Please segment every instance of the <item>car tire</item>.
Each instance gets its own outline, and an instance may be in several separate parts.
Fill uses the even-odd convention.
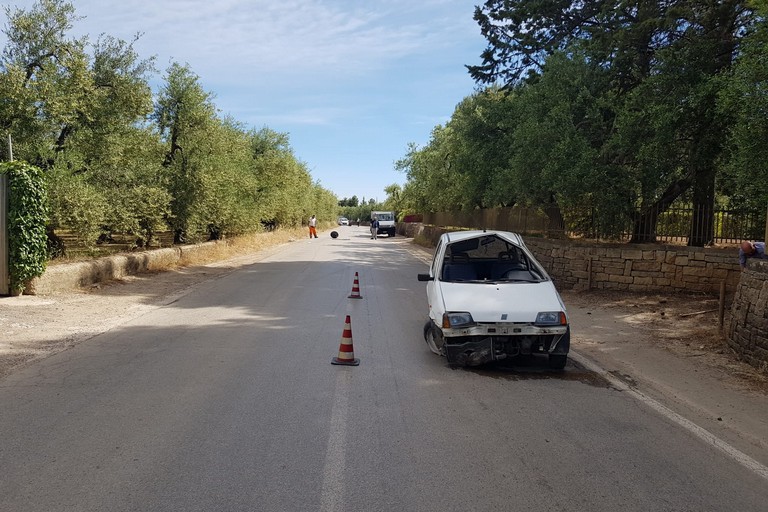
[[[567,361],[567,354],[549,354],[548,359],[549,368],[556,370],[561,370],[565,368]]]
[[[424,337],[427,344],[431,352],[437,355],[444,355],[444,353],[437,345],[437,337],[438,335],[434,326],[431,320],[425,324],[424,329]]]

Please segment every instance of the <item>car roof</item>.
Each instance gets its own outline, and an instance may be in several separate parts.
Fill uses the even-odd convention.
[[[482,236],[492,235],[496,235],[518,245],[524,245],[522,238],[519,234],[511,232],[494,230],[470,230],[468,231],[459,231],[443,233],[442,237],[449,243],[450,243]]]

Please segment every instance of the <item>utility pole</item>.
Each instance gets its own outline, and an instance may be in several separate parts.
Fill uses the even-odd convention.
[[[8,218],[9,206],[8,188],[9,186],[9,176],[5,173],[0,173],[0,295],[10,295],[9,262]],[[8,137],[8,149],[9,161],[13,161],[12,142],[11,134],[9,132]]]

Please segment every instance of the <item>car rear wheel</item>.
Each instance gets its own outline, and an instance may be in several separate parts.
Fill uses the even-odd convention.
[[[561,354],[549,354],[548,358],[549,368],[557,370],[561,370],[565,368],[567,361],[567,355]]]

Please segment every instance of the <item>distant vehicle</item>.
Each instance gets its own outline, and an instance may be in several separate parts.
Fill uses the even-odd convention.
[[[371,211],[371,221],[375,217],[379,222],[379,226],[377,230],[377,234],[386,234],[390,237],[394,237],[396,233],[395,213],[391,211]]]
[[[565,307],[551,279],[527,248],[519,234],[499,231],[463,231],[444,233],[439,240],[429,273],[419,274],[417,280],[426,282],[427,299],[429,306],[429,318],[424,328],[424,337],[431,351],[446,357],[449,364],[459,366],[476,366],[507,358],[540,354],[547,355],[550,369],[561,369],[565,367],[570,345],[570,330]]]
[[[347,226],[349,225],[349,221],[347,218],[343,217],[339,217],[338,220],[338,224],[340,225]]]

